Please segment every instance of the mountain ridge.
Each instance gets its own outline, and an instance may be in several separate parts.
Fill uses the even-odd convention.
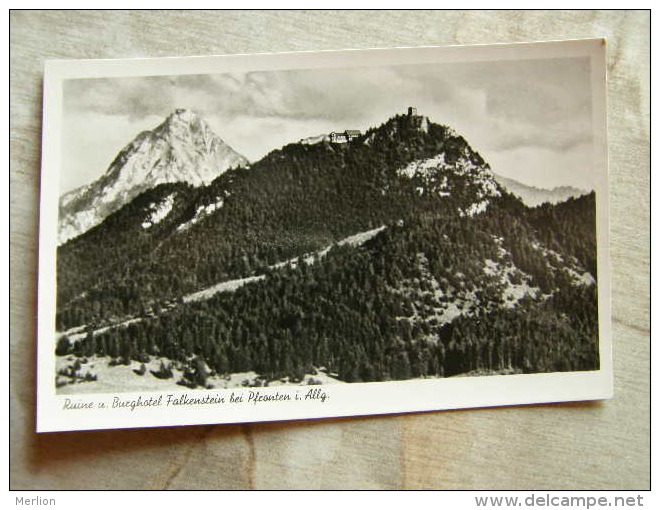
[[[514,179],[505,177],[496,173],[495,172],[494,176],[498,183],[511,193],[517,196],[527,205],[531,207],[536,207],[546,202],[554,204],[565,201],[570,198],[575,198],[589,193],[590,191],[570,186],[559,186],[551,188],[540,188],[535,186],[527,185]]]

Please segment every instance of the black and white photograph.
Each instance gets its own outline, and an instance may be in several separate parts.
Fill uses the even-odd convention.
[[[158,67],[90,65],[91,74],[59,62],[57,78],[46,77],[45,109],[52,103],[44,140],[50,148],[42,169],[54,218],[42,254],[40,301],[50,303],[40,318],[40,392],[48,392],[61,410],[82,409],[93,395],[109,395],[109,407],[162,406],[164,414],[179,400],[192,406],[248,400],[260,419],[287,419],[286,406],[309,400],[328,411],[296,409],[297,417],[452,408],[443,392],[460,402],[460,389],[478,381],[493,388],[534,387],[535,376],[545,375],[542,393],[528,402],[579,399],[581,382],[563,377],[592,373],[599,382],[592,398],[607,397],[611,366],[608,337],[607,190],[604,101],[605,76],[599,40],[499,47],[400,50],[296,55],[225,60],[161,59]],[[370,411],[364,400],[395,387],[398,400]],[[468,389],[464,405],[498,405],[510,401],[504,390],[490,403],[471,399]],[[415,395],[416,408],[406,408],[406,387]],[[225,409],[211,421],[231,421]],[[281,405],[275,417],[265,406]],[[352,388],[362,388],[349,403]]]

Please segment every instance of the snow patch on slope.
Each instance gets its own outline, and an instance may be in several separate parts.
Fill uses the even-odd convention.
[[[483,201],[476,202],[468,206],[466,210],[459,208],[459,216],[463,217],[467,216],[469,217],[473,217],[486,211],[489,204],[489,200],[481,200]]]
[[[419,177],[427,177],[431,175],[431,173],[436,173],[439,168],[445,168],[447,165],[445,161],[445,153],[442,153],[430,158],[422,160],[417,160],[410,163],[404,168],[397,170],[397,175],[410,178]]]
[[[496,278],[502,286],[502,297],[505,303],[504,307],[513,308],[524,296],[538,297],[540,290],[536,287],[531,286],[531,277],[518,269],[511,263],[502,263],[502,261],[496,261],[486,258],[484,268],[484,273],[489,276]]]
[[[80,379],[76,381],[62,375],[56,375],[57,395],[97,394],[101,393],[112,394],[139,392],[180,392],[182,387],[176,383],[184,377],[187,364],[162,357],[154,357],[144,364],[145,372],[142,376],[136,374],[143,363],[132,360],[126,365],[111,366],[109,357],[94,356],[83,358],[77,374]],[[224,374],[213,373],[207,377],[208,388],[204,387],[186,388],[186,393],[190,393],[197,397],[211,389],[249,388],[289,386],[303,386],[337,384],[347,384],[336,378],[336,374],[330,374],[322,367],[304,375],[299,381],[293,381],[288,378],[269,380],[253,371]],[[56,357],[56,373],[70,368],[79,358],[72,355]],[[161,379],[152,375],[160,370],[161,363],[170,366],[173,376],[167,379]],[[80,382],[85,373],[96,376],[96,380]]]
[[[456,189],[467,186],[476,198],[475,202],[458,207],[458,215],[471,217],[485,212],[493,198],[501,196],[501,192],[488,165],[474,163],[470,150],[467,146],[458,159],[453,163],[449,163],[444,152],[429,158],[414,161],[396,171],[398,176],[413,179],[419,184],[415,188],[418,195],[430,194],[441,197],[451,196]]]
[[[574,257],[570,257],[569,260],[564,260],[563,256],[555,251],[544,246],[537,242],[533,242],[531,246],[536,250],[541,252],[544,256],[547,266],[552,270],[558,269],[568,275],[571,279],[573,286],[589,286],[593,285],[597,282],[594,277],[580,265]]]
[[[424,322],[437,325],[443,325],[451,322],[459,316],[470,313],[476,304],[476,298],[474,292],[467,292],[454,287],[445,280],[439,281],[430,273],[428,260],[425,253],[419,252],[417,257],[421,278],[406,279],[401,282],[400,287],[391,290],[396,294],[412,298],[412,313],[407,316],[397,317],[398,320],[404,320],[412,323],[419,322]],[[456,274],[459,279],[464,275]]]
[[[177,231],[185,231],[193,225],[197,223],[204,218],[210,215],[214,212],[222,208],[224,204],[224,199],[220,197],[217,201],[207,205],[200,205],[197,209],[193,218],[177,227]]]
[[[183,301],[186,303],[208,300],[216,294],[224,292],[234,292],[239,288],[247,284],[265,279],[265,275],[258,275],[260,276],[255,276],[225,281],[191,294],[184,296]]]
[[[512,308],[526,296],[535,298],[540,296],[540,289],[531,285],[532,277],[519,269],[512,263],[510,253],[502,247],[503,239],[493,237],[499,248],[496,259],[484,260],[483,274],[476,288],[468,288],[465,275],[460,272],[453,274],[453,283],[443,277],[439,280],[430,272],[428,259],[425,253],[417,253],[418,268],[420,277],[403,280],[398,288],[391,290],[396,294],[409,298],[413,309],[407,314],[396,319],[417,323],[423,322],[435,326],[440,326],[450,323],[460,316],[472,316],[476,310],[485,311],[500,307]],[[480,291],[490,289],[491,297],[486,299]],[[493,301],[493,296],[499,298]]]
[[[151,211],[149,215],[141,225],[143,229],[147,229],[159,223],[167,217],[172,210],[174,203],[174,194],[170,194],[159,204],[151,204]]]

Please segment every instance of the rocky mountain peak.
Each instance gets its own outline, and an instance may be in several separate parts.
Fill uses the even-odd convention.
[[[92,183],[61,196],[60,203],[59,238],[60,244],[83,233],[99,223],[110,214],[122,207],[139,194],[160,184],[166,183],[183,182],[196,186],[208,184],[230,168],[247,164],[247,159],[235,151],[219,137],[199,115],[187,109],[177,109],[153,130],[142,132],[119,153],[102,176]]]
[[[196,113],[187,109],[178,109],[173,112],[158,126],[153,131],[149,132],[149,137],[153,140],[160,138],[164,138],[170,143],[176,140],[180,140],[187,144],[191,144],[198,147],[208,150],[213,146],[220,147],[226,143],[216,135],[206,121]]]
[[[189,129],[193,130],[197,127],[208,127],[205,121],[201,119],[201,117],[191,110],[180,108],[175,110],[174,110],[156,130],[163,127],[163,130],[170,130],[172,131]]]

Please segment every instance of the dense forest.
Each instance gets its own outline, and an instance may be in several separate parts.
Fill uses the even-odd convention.
[[[153,307],[156,301],[165,301],[223,280],[251,275],[277,262],[318,249],[351,234],[415,215],[424,210],[453,210],[474,196],[473,186],[465,176],[452,175],[454,194],[439,201],[431,195],[420,197],[416,190],[421,184],[413,179],[402,179],[396,171],[411,162],[443,151],[449,166],[466,157],[478,165],[485,164],[480,156],[471,150],[464,139],[453,134],[445,127],[430,123],[426,131],[418,128],[421,117],[398,116],[348,144],[292,144],[271,153],[248,169],[236,169],[223,174],[209,186],[195,189],[183,184],[162,185],[145,193],[91,231],[58,248],[58,329],[111,320]],[[174,200],[173,210],[165,220],[148,229],[141,227],[150,205],[171,195]],[[184,231],[176,230],[192,218],[200,207],[222,201],[222,207]]]
[[[58,256],[58,330],[84,325],[90,333],[74,343],[63,337],[56,353],[106,357],[113,363],[144,362],[162,356],[186,366],[186,385],[204,385],[207,375],[254,371],[270,381],[287,377],[294,382],[322,367],[346,382],[398,380],[421,377],[592,370],[599,367],[596,274],[595,194],[530,209],[493,182],[484,160],[448,128],[415,117],[398,116],[349,143],[292,144],[271,153],[249,168],[228,171],[207,187],[193,188],[183,184],[161,185],[145,193],[97,227],[61,247]],[[184,302],[182,296],[225,280],[264,274],[263,279],[197,302]],[[381,226],[386,228],[360,246],[335,246],[325,254],[275,267],[275,263],[313,253],[345,237]],[[143,224],[157,205],[169,197],[173,205],[166,219],[146,229]],[[401,173],[402,167],[442,154],[444,158],[430,170]],[[133,316],[141,320],[93,334],[95,328]],[[194,222],[197,212],[215,203],[212,213]],[[487,205],[477,214],[465,213],[479,200]],[[164,364],[155,377],[172,376]]]
[[[522,250],[535,237],[531,228],[507,232],[499,229],[511,222],[503,210],[474,219],[427,218],[399,226],[395,224],[361,247],[338,247],[309,265],[302,260],[298,265],[268,272],[266,279],[198,303],[183,304],[159,316],[94,336],[76,343],[75,352],[81,355],[99,354],[131,361],[158,355],[182,362],[199,356],[218,374],[254,370],[271,380],[286,377],[297,380],[317,367],[325,367],[344,381],[376,381],[428,376],[449,376],[464,373],[570,371],[598,368],[597,318],[595,286],[577,285],[569,275],[549,265],[543,252]],[[502,258],[528,270],[530,282],[544,297],[537,300],[532,292],[508,308],[503,298],[503,288],[509,284],[484,272],[483,260]],[[457,302],[465,309],[449,324],[440,320],[443,308]],[[433,282],[439,282],[443,295],[433,293]],[[504,245],[512,250],[502,257],[498,254]]]

